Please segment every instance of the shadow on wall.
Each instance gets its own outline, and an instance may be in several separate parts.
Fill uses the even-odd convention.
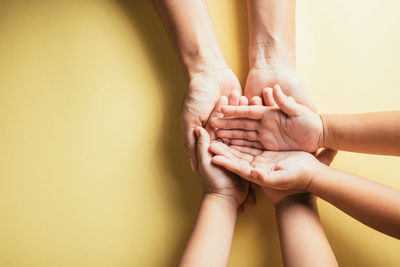
[[[133,28],[140,37],[148,51],[149,59],[153,69],[157,73],[161,90],[164,108],[165,112],[162,119],[163,123],[161,130],[159,144],[161,156],[157,160],[161,160],[162,169],[171,174],[171,179],[165,181],[166,187],[173,191],[174,196],[168,199],[181,214],[188,214],[184,217],[191,217],[190,222],[182,230],[179,241],[171,246],[176,245],[176,252],[165,261],[165,266],[175,266],[179,259],[189,236],[193,224],[195,219],[200,199],[201,191],[197,178],[190,168],[187,154],[183,145],[183,137],[181,132],[180,119],[180,112],[183,98],[184,98],[187,86],[183,71],[180,65],[176,54],[171,44],[160,20],[150,1],[116,0],[131,23]]]

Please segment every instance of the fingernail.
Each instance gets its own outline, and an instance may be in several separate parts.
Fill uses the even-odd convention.
[[[200,127],[197,127],[195,130],[196,135],[197,137],[201,137],[201,131]]]

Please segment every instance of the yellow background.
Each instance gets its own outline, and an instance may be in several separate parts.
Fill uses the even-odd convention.
[[[195,220],[201,192],[197,177],[190,171],[182,143],[179,121],[180,104],[186,89],[186,81],[168,37],[149,1],[132,0],[114,1],[81,1],[61,0],[12,1],[0,0],[0,266],[175,266]],[[298,1],[297,16],[297,64],[300,75],[321,112],[348,113],[399,109],[400,91],[400,1],[337,0],[333,1]],[[400,266],[400,245],[398,241],[368,228],[323,201],[319,201],[321,217],[328,237],[340,264],[344,266]],[[239,218],[229,266],[280,266],[281,262],[273,208],[265,197],[258,193],[258,205]],[[244,85],[247,70],[247,13],[245,1],[208,0],[209,6],[220,44],[228,62]],[[400,158],[363,155],[341,152],[336,158],[334,166],[372,179],[400,189]]]

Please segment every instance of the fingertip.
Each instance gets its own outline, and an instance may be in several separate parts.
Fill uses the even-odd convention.
[[[208,150],[213,153],[216,154],[220,154],[221,152],[221,148],[220,150],[221,143],[219,142],[212,142],[209,146]]]
[[[218,118],[216,117],[213,118],[212,117],[209,121],[210,126],[215,127],[213,128],[218,128],[216,127]]]
[[[212,157],[211,162],[215,164],[220,165],[224,163],[226,161],[224,157],[219,155],[215,155],[217,156]]]
[[[279,91],[281,91],[281,88],[279,84],[276,84],[272,87],[275,89]]]
[[[233,109],[232,107],[228,105],[225,105],[221,107],[221,113],[226,114],[230,114]]]
[[[246,96],[240,96],[240,98],[239,105],[243,106],[247,106],[248,104],[248,100]]]
[[[195,129],[195,133],[197,137],[201,137],[202,132],[201,134],[201,128],[203,127],[196,127]]]
[[[226,105],[228,104],[228,98],[224,95],[220,97],[220,100],[221,104]]]
[[[259,176],[257,170],[256,169],[252,169],[250,174],[253,178],[258,179]]]

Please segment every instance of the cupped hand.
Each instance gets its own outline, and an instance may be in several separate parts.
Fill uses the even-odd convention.
[[[279,190],[286,190],[293,189],[306,190],[308,186],[314,177],[318,167],[319,162],[314,156],[307,152],[295,151],[284,151],[280,152],[270,151],[262,151],[261,154],[259,149],[244,147],[230,147],[220,143],[212,143],[210,147],[210,151],[217,155],[212,158],[213,163],[223,167],[230,171],[235,173],[247,180],[261,186]]]
[[[264,100],[274,104],[271,106],[247,106],[243,107],[233,106],[223,106],[221,110],[225,117],[213,118],[210,122],[213,127],[222,129],[216,132],[219,138],[233,139],[231,144],[243,144],[238,139],[246,140],[250,146],[260,147],[259,142],[266,149],[275,151],[286,150],[300,150],[310,152],[314,152],[319,148],[321,139],[323,135],[323,125],[319,116],[303,105],[299,104],[291,97],[286,96],[282,91],[279,85],[275,85],[273,91],[273,97],[270,96],[271,92],[270,88],[264,90]]]
[[[245,96],[241,96],[238,91],[235,90],[230,93],[228,97],[224,96],[221,96],[219,101],[210,116],[210,120],[214,118],[221,118],[224,116],[221,111],[222,106],[229,104],[231,106],[238,106],[236,105],[247,106],[248,104],[248,100]],[[253,188],[249,187],[248,193],[246,198],[243,203],[239,206],[238,211],[239,214],[244,213],[245,207],[248,208],[253,207],[256,203],[256,198]],[[208,122],[205,127],[205,128],[209,135],[211,141],[217,140],[216,135],[216,129],[212,127]],[[219,141],[227,141],[225,140],[218,140]]]
[[[197,170],[197,160],[196,147],[195,128],[204,126],[208,120],[217,102],[222,95],[228,96],[233,91],[238,91],[241,95],[241,89],[240,84],[235,75],[229,68],[224,68],[211,71],[202,71],[191,76],[188,91],[183,103],[182,109],[181,122],[183,130],[185,146],[189,154],[191,165],[193,170]]]
[[[204,194],[210,194],[230,200],[234,200],[238,208],[244,202],[248,194],[249,188],[249,182],[240,178],[236,174],[232,173],[227,170],[213,164],[211,163],[212,155],[209,151],[210,142],[210,138],[206,130],[201,127],[197,127],[195,131],[197,138],[197,152],[199,163],[199,173],[202,180],[203,190]]]
[[[264,192],[271,195],[274,201],[278,201],[282,198],[288,195],[307,191],[308,187],[318,172],[321,163],[329,165],[336,154],[336,151],[328,149],[323,150],[315,157],[310,153],[298,151],[283,151],[279,152],[269,151],[263,151],[259,149],[239,146],[230,146],[220,143],[211,143],[210,150],[216,155],[212,159],[213,163],[223,167],[247,180],[268,189]]]
[[[271,87],[276,84],[281,84],[285,94],[294,98],[298,102],[310,108],[311,110],[316,111],[316,108],[308,93],[304,87],[301,80],[294,67],[291,63],[281,61],[277,61],[269,64],[251,68],[248,75],[245,88],[245,96],[250,99],[254,96],[261,96],[264,88]]]

